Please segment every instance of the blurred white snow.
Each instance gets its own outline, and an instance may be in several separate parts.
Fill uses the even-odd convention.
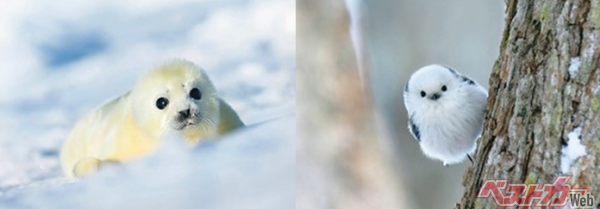
[[[284,205],[295,198],[295,159],[289,160],[288,152],[295,154],[295,0],[216,0],[86,1],[52,2],[23,0],[0,2],[0,186],[0,204],[32,203],[30,192],[45,198],[52,194],[41,192],[47,187],[82,197],[89,197],[115,189],[122,189],[126,195],[127,189],[144,191],[155,189],[174,195],[169,201],[189,200],[181,204],[212,201],[212,208],[222,208],[230,203],[259,200],[265,205]],[[198,160],[198,167],[178,165],[192,169],[179,174],[181,178],[160,173],[139,179],[131,177],[124,187],[109,186],[105,191],[94,187],[94,182],[108,181],[99,179],[60,186],[66,183],[61,177],[57,156],[58,150],[73,124],[82,116],[100,104],[128,91],[146,71],[172,58],[183,58],[194,62],[206,69],[222,97],[230,103],[246,124],[254,124],[276,118],[285,118],[259,125],[224,139],[230,142],[200,149],[192,154],[179,156],[185,161]],[[245,200],[243,194],[272,196],[272,200],[254,198]],[[159,177],[165,180],[162,185],[147,185],[146,181],[155,182]],[[217,203],[225,193],[234,196],[226,202]],[[272,158],[282,165],[263,164]],[[222,173],[245,174],[238,179]],[[267,181],[254,181],[264,174]],[[132,198],[153,197],[151,193]],[[160,166],[172,164],[157,164],[155,170],[163,170]],[[292,191],[276,191],[290,186]],[[150,203],[160,199],[152,198],[144,201]],[[10,201],[1,201],[2,197],[11,197]],[[115,196],[116,200],[124,200],[124,196]],[[240,168],[251,167],[249,171]]]
[[[8,198],[4,205],[17,208],[74,208],[130,208],[223,208],[266,209],[295,208],[296,181],[295,122],[295,116],[291,115],[243,130],[218,141],[208,141],[191,150],[176,137],[167,137],[158,152],[146,158],[123,165],[105,167],[98,173],[84,180],[75,182],[63,179],[54,179],[47,185],[37,185],[9,190]],[[61,186],[52,186],[52,184],[61,184]],[[0,209],[4,204],[0,202]],[[275,134],[272,130],[278,130]]]

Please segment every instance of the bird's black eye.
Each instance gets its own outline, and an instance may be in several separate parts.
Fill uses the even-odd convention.
[[[195,98],[193,99],[200,100],[202,96],[202,95],[199,89],[195,88],[193,88],[190,92],[190,97]]]
[[[156,102],[156,106],[161,110],[165,108],[168,104],[169,103],[168,99],[167,99],[163,97],[159,98]]]
[[[446,85],[443,85],[441,89],[442,91],[446,91],[447,89]]]
[[[420,94],[423,98],[424,97],[426,96],[426,93],[423,91],[421,91]]]

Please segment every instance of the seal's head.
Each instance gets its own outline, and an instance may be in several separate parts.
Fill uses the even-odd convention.
[[[187,140],[193,142],[197,141],[201,137],[212,136],[216,134],[219,121],[219,101],[214,86],[204,71],[199,67],[188,61],[177,60],[166,64],[148,73],[138,84],[131,93],[134,116],[137,125],[148,133],[158,136],[164,134],[167,130],[181,131]]]

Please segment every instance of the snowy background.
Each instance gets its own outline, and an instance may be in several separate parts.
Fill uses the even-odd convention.
[[[175,206],[188,207],[200,202],[207,208],[232,208],[234,203],[244,204],[245,208],[295,207],[295,0],[214,0],[88,1],[52,2],[23,0],[0,2],[0,120],[0,207],[63,208],[74,205],[107,208],[118,206],[133,208],[151,205],[159,208]],[[230,136],[225,140],[207,143],[193,150],[181,152],[177,143],[166,144],[164,150],[149,159],[134,163],[133,168],[116,168],[83,181],[75,182],[62,178],[58,161],[58,150],[73,124],[81,117],[95,107],[131,89],[139,78],[148,70],[172,58],[183,58],[194,62],[207,70],[221,96],[233,106],[246,124],[259,124]],[[161,206],[155,197],[161,197],[174,204]]]

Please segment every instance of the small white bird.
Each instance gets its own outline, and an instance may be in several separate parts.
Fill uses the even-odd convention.
[[[423,152],[427,157],[443,161],[444,166],[461,162],[466,156],[472,161],[470,154],[474,152],[476,139],[481,135],[484,118],[484,111],[487,100],[487,91],[473,80],[448,67],[437,65],[428,65],[416,71],[405,85],[404,94],[404,99],[409,118],[409,130],[419,143]]]

